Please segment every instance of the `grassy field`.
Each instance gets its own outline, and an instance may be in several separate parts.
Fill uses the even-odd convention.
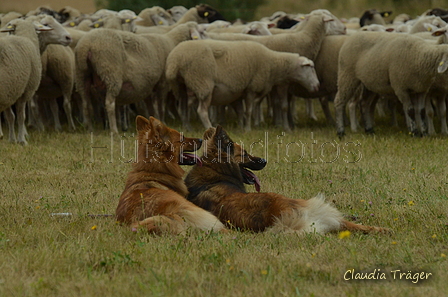
[[[234,140],[241,141],[257,155],[266,157],[269,165],[258,174],[262,184],[262,191],[277,192],[293,198],[310,198],[320,192],[350,219],[365,224],[388,227],[395,232],[391,235],[366,235],[353,233],[344,238],[336,233],[317,235],[232,233],[221,235],[192,232],[187,236],[151,236],[142,231],[134,232],[116,223],[114,218],[94,216],[114,212],[133,158],[134,140],[130,132],[111,139],[106,131],[97,129],[92,135],[81,130],[76,133],[31,132],[28,147],[9,144],[5,139],[0,144],[0,296],[424,296],[444,296],[448,291],[448,229],[447,208],[448,196],[447,139],[441,137],[411,138],[404,129],[390,128],[380,121],[376,135],[350,134],[343,140],[335,138],[335,130],[322,122],[314,123],[302,120],[298,129],[283,135],[281,130],[262,127],[250,133],[242,133],[231,124],[228,129]],[[386,280],[352,280],[352,271],[374,273],[378,279],[384,271]],[[197,124],[196,130],[187,135],[201,137],[203,129]],[[71,216],[52,216],[53,213],[71,213]],[[428,273],[428,280],[421,279],[421,272]],[[171,127],[179,127],[178,123],[171,123]]]

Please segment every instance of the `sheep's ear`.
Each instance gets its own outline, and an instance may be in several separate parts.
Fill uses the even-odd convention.
[[[100,19],[101,20],[99,20],[95,22],[90,25],[89,26],[89,27],[94,28],[99,28],[104,26],[104,21]]]
[[[191,28],[190,31],[190,36],[192,40],[197,40],[202,39],[201,36],[201,35],[197,29],[195,28]]]
[[[144,117],[139,115],[136,119],[136,127],[137,131],[143,131],[143,132],[151,130],[151,124],[149,120]]]
[[[386,28],[386,32],[392,32],[396,29],[393,28]]]
[[[438,67],[438,73],[443,73],[447,70],[448,66],[448,58],[445,54],[441,62],[439,62]]]
[[[15,30],[15,26],[13,25],[8,25],[4,27],[5,28],[0,29],[0,32],[14,32]]]
[[[302,57],[300,57],[299,60],[300,66],[314,66],[314,64],[312,60]]]
[[[334,21],[334,18],[328,15],[324,14],[323,17],[323,21],[326,22]]]
[[[42,24],[38,22],[34,22],[35,30],[39,32],[46,31],[50,31],[54,29],[48,26],[42,25]]]
[[[277,25],[274,23],[270,23],[266,26],[268,26],[268,28],[273,28]]]
[[[447,32],[447,28],[445,27],[443,28],[441,28],[434,31],[431,35],[434,36],[440,36],[446,33]],[[424,25],[426,29],[426,26],[425,25],[430,25],[428,24],[424,24]],[[428,31],[431,31],[431,29],[428,29]]]

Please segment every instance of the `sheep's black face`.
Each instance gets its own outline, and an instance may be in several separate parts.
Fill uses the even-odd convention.
[[[210,6],[205,4],[201,4],[197,6],[196,6],[198,13],[201,18],[207,19],[208,23],[211,23],[217,20],[224,20],[225,22],[225,18],[216,10]]]

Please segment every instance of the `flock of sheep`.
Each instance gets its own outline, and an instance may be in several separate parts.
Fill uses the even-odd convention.
[[[448,12],[441,9],[432,9],[415,18],[402,14],[386,25],[384,18],[391,12],[366,11],[362,17],[343,22],[327,10],[319,9],[306,14],[289,15],[281,11],[252,23],[227,22],[218,11],[207,5],[202,4],[188,9],[178,5],[166,11],[160,7],[147,8],[137,15],[131,10],[114,11],[102,9],[88,16],[68,6],[58,12],[46,7],[40,7],[24,16],[13,11],[0,16],[0,109],[9,127],[9,141],[26,144],[27,126],[43,129],[45,120],[50,113],[56,129],[61,130],[57,98],[63,97],[63,109],[70,129],[75,130],[74,114],[87,128],[92,129],[92,120],[107,122],[112,133],[118,133],[119,122],[126,130],[129,112],[159,117],[163,122],[165,115],[181,118],[184,128],[190,129],[190,112],[194,109],[206,129],[223,119],[227,107],[233,107],[238,117],[239,125],[247,131],[270,115],[274,124],[290,131],[294,126],[295,97],[305,98],[307,115],[315,119],[311,98],[319,98],[328,122],[335,123],[339,135],[344,135],[346,107],[348,103],[351,129],[356,131],[358,124],[357,109],[361,112],[361,120],[367,132],[373,132],[375,110],[382,114],[388,111],[396,125],[397,103],[401,103],[408,130],[416,135],[435,134],[433,115],[439,116],[442,134],[448,134],[446,119],[446,96],[448,92],[448,28],[444,18]],[[335,121],[327,104],[334,100]],[[261,110],[265,99],[268,107],[266,116]],[[17,115],[18,134],[16,139],[14,126]]]

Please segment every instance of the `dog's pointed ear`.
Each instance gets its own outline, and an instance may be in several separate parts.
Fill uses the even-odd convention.
[[[149,120],[142,116],[138,115],[136,119],[136,127],[137,131],[149,131],[151,128],[151,124]]]
[[[223,145],[227,146],[228,144],[233,142],[230,138],[227,133],[222,127],[223,126],[219,125],[216,127],[215,136],[216,140],[221,142]]]
[[[216,131],[216,128],[212,127],[208,129],[204,132],[203,137],[204,140],[207,140],[212,138]]]
[[[150,118],[150,122],[153,130],[156,134],[155,136],[159,136],[161,137],[163,133],[163,129],[165,126],[161,121],[151,116]]]

